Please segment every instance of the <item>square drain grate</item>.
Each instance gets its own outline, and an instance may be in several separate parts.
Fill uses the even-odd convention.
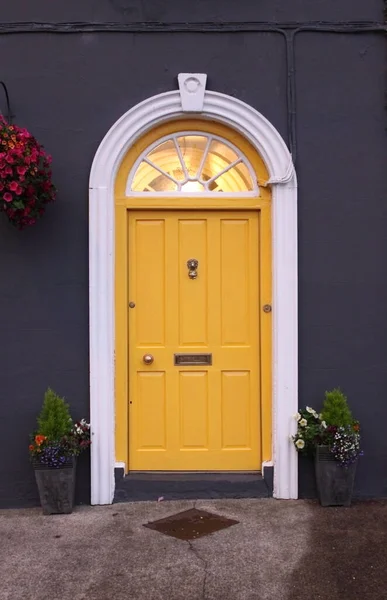
[[[227,528],[240,522],[205,511],[194,508],[144,525],[145,527],[182,540],[193,540]]]

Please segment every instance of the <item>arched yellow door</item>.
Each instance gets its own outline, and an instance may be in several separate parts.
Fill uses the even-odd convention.
[[[264,320],[263,304],[270,302],[270,217],[268,192],[255,193],[256,179],[266,174],[257,172],[257,164],[238,162],[238,157],[246,154],[246,141],[219,125],[195,122],[195,132],[188,122],[163,126],[161,133],[176,134],[171,140],[152,131],[158,142],[154,148],[148,135],[125,159],[117,179],[116,309],[117,403],[117,449],[131,470],[194,471],[259,470],[263,459],[268,459],[267,450],[270,433],[266,428],[270,418],[262,413],[268,402],[270,372],[268,357],[262,355],[270,349],[270,328]],[[176,152],[183,172],[179,175],[173,157]],[[244,153],[234,155],[244,142]],[[193,176],[201,169],[200,181]]]

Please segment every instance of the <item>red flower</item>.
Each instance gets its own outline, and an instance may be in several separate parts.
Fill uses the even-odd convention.
[[[7,202],[11,202],[13,198],[12,199],[12,194],[8,192],[6,192],[3,196],[4,201]]]
[[[35,438],[35,443],[39,446],[47,439],[46,436],[42,435],[36,435]]]
[[[17,173],[22,176],[24,176],[27,170],[27,167],[25,166],[18,166],[17,169]]]
[[[41,188],[42,186],[43,191],[48,192],[51,188],[51,183],[49,181],[45,181],[43,182]]]
[[[14,192],[18,189],[19,185],[16,181],[12,181],[9,185],[9,189]]]

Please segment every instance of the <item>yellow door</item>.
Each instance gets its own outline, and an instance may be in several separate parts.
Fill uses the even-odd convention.
[[[206,470],[258,470],[261,466],[259,319],[259,211],[128,211],[129,258],[129,300],[132,306],[129,310],[129,470]],[[197,260],[197,268],[186,266],[190,259]]]

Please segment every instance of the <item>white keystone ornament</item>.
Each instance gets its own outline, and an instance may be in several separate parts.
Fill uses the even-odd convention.
[[[178,76],[178,81],[183,112],[192,112],[199,113],[203,111],[204,100],[207,78],[207,74],[193,73],[180,73]]]

